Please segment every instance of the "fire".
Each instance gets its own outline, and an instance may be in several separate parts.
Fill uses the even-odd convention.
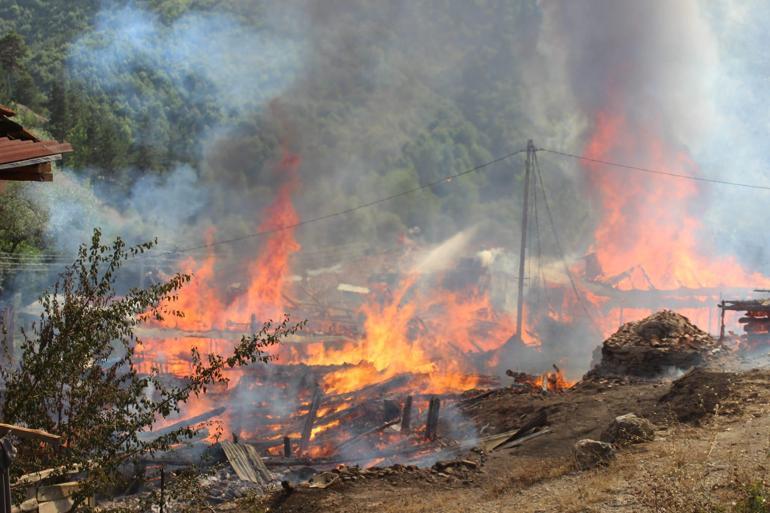
[[[572,387],[575,383],[574,381],[570,381],[565,378],[562,371],[556,367],[555,370],[547,372],[542,375],[537,377],[532,384],[536,387],[551,392],[557,392],[565,390]]]
[[[285,149],[280,163],[276,168],[276,173],[283,181],[272,203],[265,211],[265,219],[259,226],[259,231],[267,231],[276,230],[269,238],[258,256],[250,265],[248,290],[229,311],[230,318],[247,319],[253,314],[262,319],[281,317],[285,308],[285,301],[283,295],[287,279],[290,275],[289,258],[301,248],[295,238],[293,229],[287,228],[297,224],[299,218],[291,199],[299,184],[298,170],[301,163],[301,157]]]
[[[327,390],[337,393],[347,392],[406,373],[428,376],[423,393],[437,393],[468,390],[478,384],[473,370],[464,363],[465,352],[480,352],[500,346],[513,332],[511,319],[494,317],[487,297],[479,294],[469,294],[466,298],[457,293],[419,287],[420,274],[413,274],[403,279],[396,290],[388,298],[371,298],[360,310],[365,316],[363,338],[334,351],[323,351],[308,355],[303,362],[316,365],[351,364],[355,365],[327,375],[323,383]],[[480,338],[476,333],[478,322],[486,322],[491,324],[485,337]]]
[[[760,274],[745,271],[734,256],[709,256],[715,248],[706,248],[697,238],[703,227],[698,215],[702,212],[701,186],[692,181],[609,170],[598,164],[587,164],[592,189],[598,192],[603,211],[602,220],[594,233],[595,251],[602,270],[606,276],[618,275],[636,266],[646,276],[634,283],[633,288],[662,290],[727,286],[748,287],[767,284],[770,280]],[[638,163],[643,166],[696,176],[699,170],[685,150],[669,147],[652,128],[632,123],[619,111],[603,111],[596,116],[594,131],[584,151],[589,158]],[[617,288],[627,289],[633,285],[625,280]]]
[[[269,236],[258,255],[248,266],[248,286],[245,292],[227,305],[220,296],[215,274],[217,259],[211,251],[200,264],[190,256],[180,263],[181,272],[191,275],[191,280],[165,308],[183,312],[183,317],[168,315],[158,324],[163,327],[189,331],[204,331],[224,328],[226,320],[236,320],[242,323],[248,323],[252,315],[261,320],[281,318],[285,308],[283,294],[290,274],[289,257],[300,249],[291,229],[285,229],[300,220],[291,200],[292,193],[299,187],[298,169],[302,159],[285,149],[283,155],[274,172],[283,181],[275,197],[265,211],[265,220],[259,226],[260,231],[269,232]],[[144,351],[166,359],[178,354],[189,354],[189,350],[200,341],[183,338],[156,340],[148,339],[144,345]],[[208,233],[206,239],[211,243],[214,231]],[[218,349],[224,349],[220,343]]]
[[[489,293],[480,284],[460,286],[437,270],[419,269],[383,283],[373,283],[354,315],[361,325],[328,344],[318,332],[312,342],[287,343],[276,349],[280,364],[326,366],[321,372],[306,375],[319,384],[329,402],[318,410],[305,454],[316,457],[332,454],[349,419],[352,394],[372,385],[388,384],[388,394],[444,394],[466,391],[482,384],[472,354],[483,354],[501,347],[517,329],[511,315],[494,309]],[[231,287],[226,294],[217,274],[218,256],[212,251],[198,261],[190,257],[180,263],[181,270],[192,275],[192,281],[167,308],[185,312],[182,318],[169,317],[154,327],[153,336],[147,336],[138,351],[143,361],[138,370],[148,372],[150,365],[159,364],[163,371],[182,377],[190,372],[189,352],[194,345],[203,353],[227,353],[236,338],[226,335],[247,332],[257,322],[279,317],[297,303],[290,298],[296,290],[291,279],[291,257],[301,249],[292,227],[300,221],[291,199],[299,186],[300,157],[285,150],[275,169],[281,184],[257,228],[266,235],[257,254],[247,263],[248,278],[242,287]],[[305,379],[297,390],[278,393],[246,407],[234,399],[221,418],[225,433],[276,444],[270,447],[272,454],[281,454],[284,435],[297,443],[300,428],[309,410],[299,406],[311,404]],[[211,409],[223,398],[204,397],[193,398],[181,416],[188,418]],[[238,381],[245,371],[230,371],[233,397],[245,397],[257,381]],[[554,377],[544,376],[544,388],[556,390],[568,386],[560,374]],[[541,343],[525,325],[523,343],[537,347]],[[411,268],[416,256],[406,251],[398,268]],[[256,424],[253,415],[245,416],[243,408],[265,412]],[[293,402],[294,413],[281,410],[280,403]],[[178,330],[177,334],[164,336],[163,330]],[[234,297],[229,291],[241,291]]]

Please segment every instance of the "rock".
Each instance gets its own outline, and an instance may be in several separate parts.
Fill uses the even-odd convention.
[[[607,429],[601,434],[601,440],[618,446],[622,446],[654,440],[654,427],[652,423],[646,419],[638,417],[633,413],[629,413],[624,415],[616,417]]]
[[[663,310],[637,322],[626,323],[622,326],[601,345],[601,362],[588,373],[586,377],[624,376],[628,375],[653,378],[673,369],[685,369],[703,364],[708,358],[719,352],[722,346],[718,341],[689,321],[686,317],[668,310]]]
[[[64,513],[69,512],[73,505],[75,501],[71,498],[67,497],[62,499],[52,501],[44,502],[39,503],[39,513]]]
[[[588,439],[584,439],[577,442],[574,447],[574,454],[578,470],[585,470],[606,464],[615,457],[615,450],[611,444],[605,442]]]
[[[38,511],[38,502],[36,498],[33,498],[26,500],[20,504],[20,508],[21,512],[26,513],[32,513]]]
[[[37,498],[40,503],[50,501],[59,500],[70,497],[76,493],[80,487],[80,483],[73,481],[52,485],[39,487],[37,490]]]

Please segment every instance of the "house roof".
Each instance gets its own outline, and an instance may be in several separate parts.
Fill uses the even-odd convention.
[[[62,154],[73,151],[71,144],[41,140],[25,129],[19,124],[9,118],[15,116],[15,112],[4,105],[0,105],[0,180],[39,181],[52,181],[52,162],[62,158]]]

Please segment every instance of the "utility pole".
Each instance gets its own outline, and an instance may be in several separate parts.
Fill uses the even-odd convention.
[[[528,227],[529,191],[530,177],[534,160],[535,148],[532,140],[528,140],[525,164],[525,171],[523,193],[523,207],[522,212],[521,235],[520,254],[518,280],[517,312],[516,329],[515,339],[522,342],[523,329],[524,287],[526,255],[526,247]]]

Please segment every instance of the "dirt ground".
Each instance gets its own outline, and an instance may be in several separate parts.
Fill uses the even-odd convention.
[[[466,412],[485,433],[504,432],[518,427],[540,410],[546,410],[550,432],[515,448],[495,451],[488,454],[469,453],[467,458],[483,463],[475,470],[463,472],[431,472],[396,468],[365,478],[339,482],[325,489],[295,488],[289,493],[280,491],[263,503],[223,505],[221,511],[255,511],[352,513],[373,511],[413,513],[424,512],[610,512],[614,513],[708,511],[733,511],[748,484],[770,481],[770,370],[733,371],[698,369],[675,381],[643,382],[615,381],[586,381],[563,393],[543,395],[503,388],[471,406]],[[572,456],[573,442],[585,438],[597,439],[614,417],[631,412],[650,419],[657,427],[654,441],[618,450],[617,458],[604,468],[581,472],[575,471]]]

